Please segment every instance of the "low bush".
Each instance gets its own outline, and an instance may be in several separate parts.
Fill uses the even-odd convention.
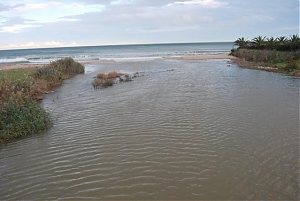
[[[297,52],[284,52],[273,50],[263,50],[243,49],[234,49],[231,51],[231,55],[244,59],[248,61],[259,62],[265,62],[274,63],[285,62],[292,58],[294,59],[298,57],[298,56]]]
[[[61,84],[63,80],[62,73],[58,71],[58,70],[51,66],[45,66],[42,68],[37,69],[34,73],[34,78],[37,79],[43,79],[47,81],[49,81],[47,82],[53,85],[56,85]]]
[[[289,61],[283,69],[288,72],[292,72],[296,70],[300,70],[300,65],[298,60],[298,62],[295,60],[289,60]]]
[[[81,74],[84,73],[84,66],[80,63],[75,61],[70,57],[66,57],[68,58],[61,59],[54,61],[49,64],[49,67],[51,67],[58,71],[64,75],[64,79],[65,79],[77,74]]]
[[[0,113],[0,143],[10,140],[14,138],[18,138],[39,132],[47,129],[51,124],[51,120],[48,113],[36,102],[30,99],[26,99],[20,104],[13,101],[4,103],[2,106]]]

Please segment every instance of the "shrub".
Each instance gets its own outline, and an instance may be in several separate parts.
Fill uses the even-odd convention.
[[[35,71],[33,75],[35,79],[43,79],[47,81],[51,84],[53,85],[57,85],[62,83],[63,81],[62,73],[60,72],[52,66],[45,66],[42,68],[40,68]]]
[[[9,101],[2,105],[0,113],[0,143],[11,139],[29,135],[38,132],[42,131],[48,128],[51,124],[51,120],[48,113],[36,102],[30,99],[26,99],[22,104],[17,104],[13,101]]]
[[[283,69],[288,72],[293,72],[295,70],[300,70],[299,61],[298,62],[295,60],[290,59],[289,61]]]
[[[80,74],[84,73],[84,66],[80,63],[75,61],[70,57],[65,57],[67,58],[57,60],[50,63],[49,66],[54,68],[55,69],[60,72],[68,78],[69,77],[73,75]]]
[[[42,131],[48,128],[51,124],[51,120],[48,113],[34,100],[39,99],[38,95],[47,92],[51,87],[59,85],[64,81],[62,80],[80,73],[84,73],[84,66],[78,62],[75,61],[71,58],[65,58],[50,63],[50,64],[38,69],[23,74],[23,70],[18,71],[18,70],[13,73],[1,73],[0,76],[0,143],[12,139]],[[17,79],[13,76],[5,76],[8,75],[17,75]]]
[[[292,58],[294,59],[300,56],[296,53],[298,52],[284,52],[273,50],[263,50],[243,49],[235,49],[237,50],[232,50],[231,53],[232,55],[237,57],[242,58],[248,61],[259,62],[267,62],[272,63],[285,62]]]

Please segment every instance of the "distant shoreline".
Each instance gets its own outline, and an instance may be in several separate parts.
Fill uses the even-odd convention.
[[[236,57],[225,54],[219,55],[204,55],[190,56],[170,57],[166,57],[155,59],[158,60],[199,60],[218,59],[232,59]],[[41,67],[48,64],[40,64],[22,63],[2,63],[4,64],[0,64],[0,70],[20,69],[21,68],[36,68]],[[117,61],[109,59],[105,60],[104,58],[104,60],[90,61],[85,62],[81,62],[81,63],[86,64],[95,64],[112,63]]]
[[[200,60],[217,59],[232,59],[236,57],[226,54],[222,55],[205,55],[189,56],[173,57],[165,57],[161,59],[168,60]]]

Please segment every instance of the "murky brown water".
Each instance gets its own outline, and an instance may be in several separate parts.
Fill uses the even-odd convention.
[[[54,126],[47,132],[14,142],[0,149],[0,200],[65,199],[81,198],[86,199],[161,199],[165,200],[176,199],[198,199],[298,200],[299,193],[299,79],[284,75],[238,68],[233,65],[228,68],[226,60],[208,60],[206,61],[155,61],[114,63],[97,66],[87,66],[87,73],[69,80],[54,93],[46,97],[42,104],[56,119]],[[106,72],[112,69],[126,72],[145,71],[147,76],[137,78],[132,82],[119,84],[107,89],[92,90],[91,83],[92,79],[99,71]]]

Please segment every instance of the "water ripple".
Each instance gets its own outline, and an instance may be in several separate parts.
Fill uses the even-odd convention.
[[[114,199],[199,199],[203,200],[224,199],[297,199],[299,195],[298,177],[299,173],[299,111],[294,109],[299,107],[297,87],[298,81],[281,75],[238,68],[234,66],[228,68],[226,59],[209,61],[158,61],[123,63],[110,63],[105,67],[101,65],[101,71],[118,70],[126,72],[145,71],[146,76],[137,78],[133,82],[115,85],[109,89],[91,90],[90,82],[97,71],[78,76],[70,80],[54,93],[47,96],[43,103],[56,119],[53,128],[43,134],[29,137],[8,145],[0,150],[0,200],[32,199],[63,200],[81,199],[85,200]]]

